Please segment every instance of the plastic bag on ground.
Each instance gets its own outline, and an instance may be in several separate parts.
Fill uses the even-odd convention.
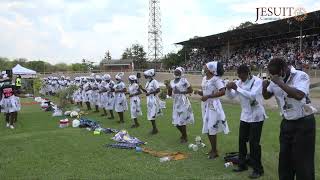
[[[144,144],[146,143],[142,141],[135,137],[131,137],[126,130],[121,130],[123,131],[118,132],[112,139],[117,142],[124,143],[139,144]]]
[[[40,97],[35,97],[34,101],[35,99],[35,102],[41,103],[42,102],[42,98]]]
[[[54,111],[52,115],[54,117],[62,116],[63,114],[61,109],[59,109],[56,105],[54,108]]]

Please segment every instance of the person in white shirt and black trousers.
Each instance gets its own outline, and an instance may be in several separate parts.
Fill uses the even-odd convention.
[[[262,79],[255,76],[251,75],[250,69],[247,64],[243,64],[237,69],[237,73],[240,80],[235,82],[231,82],[226,85],[227,89],[226,93],[228,97],[232,99],[238,96],[239,98],[242,110],[240,119],[239,136],[239,163],[238,167],[233,171],[240,172],[248,170],[248,166],[246,158],[247,156],[247,142],[249,142],[250,148],[250,161],[253,168],[253,172],[248,177],[252,179],[258,178],[263,175],[264,171],[261,161],[261,152],[260,139],[262,131],[264,121],[266,117],[265,110],[263,106],[262,85]]]
[[[314,160],[315,150],[315,124],[314,109],[311,105],[308,97],[310,82],[309,76],[305,72],[297,70],[292,67],[287,65],[284,59],[280,58],[273,58],[268,65],[268,70],[271,75],[271,81],[263,81],[263,95],[266,100],[274,96],[275,96],[283,119],[280,128],[280,148],[278,172],[280,180],[294,180],[295,178],[298,180],[314,180],[315,178]]]

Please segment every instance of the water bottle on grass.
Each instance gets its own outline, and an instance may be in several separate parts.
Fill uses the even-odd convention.
[[[169,156],[165,156],[165,157],[160,158],[160,162],[164,162],[171,161],[171,158]]]

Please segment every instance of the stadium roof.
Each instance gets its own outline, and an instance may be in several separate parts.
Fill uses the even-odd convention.
[[[213,48],[221,46],[224,46],[228,44],[236,44],[246,42],[261,40],[266,40],[287,38],[291,38],[296,37],[300,35],[300,28],[302,28],[302,35],[308,35],[315,34],[320,32],[320,10],[312,12],[305,14],[307,15],[304,21],[297,21],[296,17],[292,17],[262,24],[253,25],[246,28],[232,30],[221,33],[203,37],[200,37],[181,42],[175,43],[177,44],[189,47],[196,48]]]

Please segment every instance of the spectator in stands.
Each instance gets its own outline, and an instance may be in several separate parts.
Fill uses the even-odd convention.
[[[220,53],[223,49],[218,49],[210,50],[201,48],[192,50],[189,55],[191,59],[182,66],[188,71],[200,71],[203,65],[208,62],[212,60],[219,59],[225,64],[224,68],[227,70],[234,70],[238,68],[241,64],[246,63],[255,69],[261,70],[266,69],[268,63],[272,58],[280,56],[285,57],[288,62],[296,61],[298,63],[294,64],[300,69],[305,68],[319,68],[318,62],[320,61],[320,36],[319,35],[315,36],[311,36],[303,38],[302,50],[301,54],[300,51],[299,40],[295,38],[291,39],[282,39],[278,40],[266,41],[250,43],[236,47],[232,52],[229,57],[229,58],[225,55],[221,56]]]

